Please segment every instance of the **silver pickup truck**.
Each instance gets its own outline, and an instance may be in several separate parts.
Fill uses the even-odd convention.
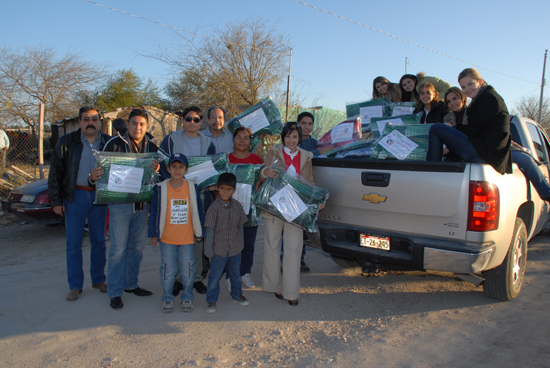
[[[542,230],[549,219],[549,206],[539,195],[514,163],[513,174],[500,175],[490,165],[459,162],[440,162],[315,158],[313,162],[315,180],[318,185],[330,191],[330,197],[318,220],[320,245],[341,266],[362,265],[366,271],[379,267],[452,272],[465,279],[482,284],[486,295],[495,299],[510,300],[516,297],[521,290],[526,264],[528,241]],[[511,129],[513,140],[527,149],[542,163],[541,169],[548,179],[550,147],[548,136],[537,123],[524,117],[511,116]]]

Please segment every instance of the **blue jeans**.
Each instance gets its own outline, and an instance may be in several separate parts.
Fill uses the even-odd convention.
[[[257,233],[258,227],[254,225],[254,227],[243,228],[244,246],[242,253],[241,251],[240,272],[240,276],[251,273],[251,269],[253,264],[255,241]]]
[[[138,287],[138,277],[142,256],[142,251],[147,242],[148,228],[149,203],[145,203],[142,211],[134,212],[132,203],[124,203],[122,204],[109,204],[110,220],[110,224],[109,228],[111,245],[110,249],[107,280],[109,298],[114,298],[123,294],[124,289],[129,290],[134,289]]]
[[[470,141],[467,135],[452,127],[442,123],[434,123],[429,131],[429,140],[427,157],[427,161],[441,161],[443,154],[443,144],[445,144],[449,150],[459,156],[463,160],[467,162],[478,163],[485,163],[485,161],[480,157]]]
[[[544,176],[538,165],[530,155],[522,151],[512,150],[511,154],[512,156],[512,162],[516,163],[527,179],[532,183],[540,198],[546,198],[550,197],[550,186],[547,180]]]
[[[194,250],[193,252],[194,244],[175,245],[159,242],[161,257],[160,274],[161,282],[164,292],[162,297],[162,301],[173,301],[175,298],[172,293],[175,279],[179,264],[181,280],[183,287],[183,291],[180,297],[182,301],[194,301],[193,288],[195,269]]]
[[[88,192],[83,190],[75,189],[72,203],[65,201],[66,253],[67,268],[69,289],[82,289],[84,280],[82,246],[86,219],[88,219],[89,231],[91,247],[90,260],[90,271],[92,284],[96,284],[105,282],[106,247],[105,242],[105,228],[107,212],[107,205],[93,205],[95,198],[95,192]]]
[[[220,290],[220,280],[225,269],[229,276],[231,283],[231,292],[230,294],[233,299],[237,299],[242,294],[241,283],[241,278],[239,274],[240,263],[241,253],[231,257],[224,257],[216,255],[210,260],[210,270],[209,274],[206,299],[207,303],[213,302],[217,302]]]

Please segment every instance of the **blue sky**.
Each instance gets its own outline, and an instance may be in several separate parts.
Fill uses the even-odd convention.
[[[395,82],[404,74],[406,56],[411,64],[406,68],[409,73],[425,72],[439,77],[454,85],[459,72],[470,65],[440,55],[335,17],[290,0],[263,1],[241,0],[226,1],[212,0],[95,0],[99,3],[188,30],[211,36],[215,26],[259,16],[288,36],[293,49],[292,72],[295,82],[300,80],[304,86],[306,106],[314,103],[343,111],[346,103],[370,99],[373,79],[380,74]],[[480,73],[504,98],[510,110],[522,96],[540,94],[544,49],[550,45],[550,0],[501,1],[487,0],[350,1],[306,0],[310,4],[377,29],[486,68],[532,82],[512,78],[479,68]],[[38,45],[53,47],[61,54],[69,51],[82,53],[87,60],[110,63],[112,69],[133,68],[140,76],[154,79],[161,88],[170,78],[172,73],[165,63],[138,55],[155,53],[159,41],[168,44],[178,41],[169,30],[161,26],[107,9],[82,0],[16,0],[3,3],[0,25],[1,46],[15,48]],[[469,8],[465,3],[513,31],[509,31]],[[545,96],[550,96],[550,92],[545,88]]]

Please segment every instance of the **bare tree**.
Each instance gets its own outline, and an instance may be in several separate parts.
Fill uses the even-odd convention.
[[[78,91],[86,89],[94,83],[100,81],[105,73],[106,66],[94,64],[84,60],[82,56],[70,52],[58,59],[54,49],[38,46],[15,50],[8,48],[0,49],[0,113],[3,121],[9,125],[19,125],[23,122],[34,130],[38,123],[38,107],[40,103],[45,103],[45,119],[50,122],[70,116],[74,116],[78,107],[75,97]]]
[[[513,114],[521,115],[536,121],[538,121],[539,113],[539,103],[540,99],[535,96],[531,96],[527,97],[522,97],[516,104],[513,110]],[[550,100],[547,98],[543,100],[542,109],[541,120],[540,124],[544,127],[545,130],[550,131]]]
[[[197,102],[204,107],[213,103],[221,103],[234,113],[238,105],[253,105],[270,93],[285,79],[287,58],[289,48],[287,36],[279,34],[275,28],[266,26],[267,21],[261,18],[256,18],[234,23],[228,23],[222,28],[215,28],[213,39],[189,39],[182,33],[176,33],[182,42],[178,45],[161,45],[158,55],[153,56],[172,66],[181,75],[174,83],[184,82],[183,91],[192,93],[187,99]]]

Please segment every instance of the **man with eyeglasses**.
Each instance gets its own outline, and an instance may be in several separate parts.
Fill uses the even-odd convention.
[[[69,291],[66,297],[68,301],[76,301],[82,292],[84,279],[82,251],[85,221],[88,220],[91,247],[90,268],[92,287],[103,293],[107,292],[105,269],[106,260],[105,227],[107,212],[107,205],[94,205],[95,195],[95,181],[100,177],[102,172],[101,168],[95,168],[95,162],[92,151],[101,151],[110,137],[100,131],[102,125],[99,109],[89,106],[80,107],[78,116],[80,128],[74,132],[66,134],[59,139],[52,154],[48,182],[48,194],[54,212],[58,215],[65,217],[66,237],[66,254]]]
[[[185,108],[182,114],[183,125],[184,129],[173,132],[166,136],[159,147],[159,151],[170,158],[173,153],[183,153],[186,157],[211,155],[216,153],[215,147],[211,139],[199,131],[202,121],[202,110],[195,106]],[[203,243],[195,241],[194,247],[195,269],[195,275],[194,287],[198,294],[206,294],[207,288],[202,281],[203,261]],[[171,177],[166,168],[164,160],[161,163],[161,176],[166,179]],[[174,295],[177,295],[182,289],[181,283],[176,280],[174,287]]]
[[[226,111],[220,106],[209,107],[207,114],[209,128],[205,130],[203,134],[209,137],[212,141],[216,149],[217,154],[222,152],[230,154],[234,151],[233,140],[232,134],[226,129],[224,129]]]

